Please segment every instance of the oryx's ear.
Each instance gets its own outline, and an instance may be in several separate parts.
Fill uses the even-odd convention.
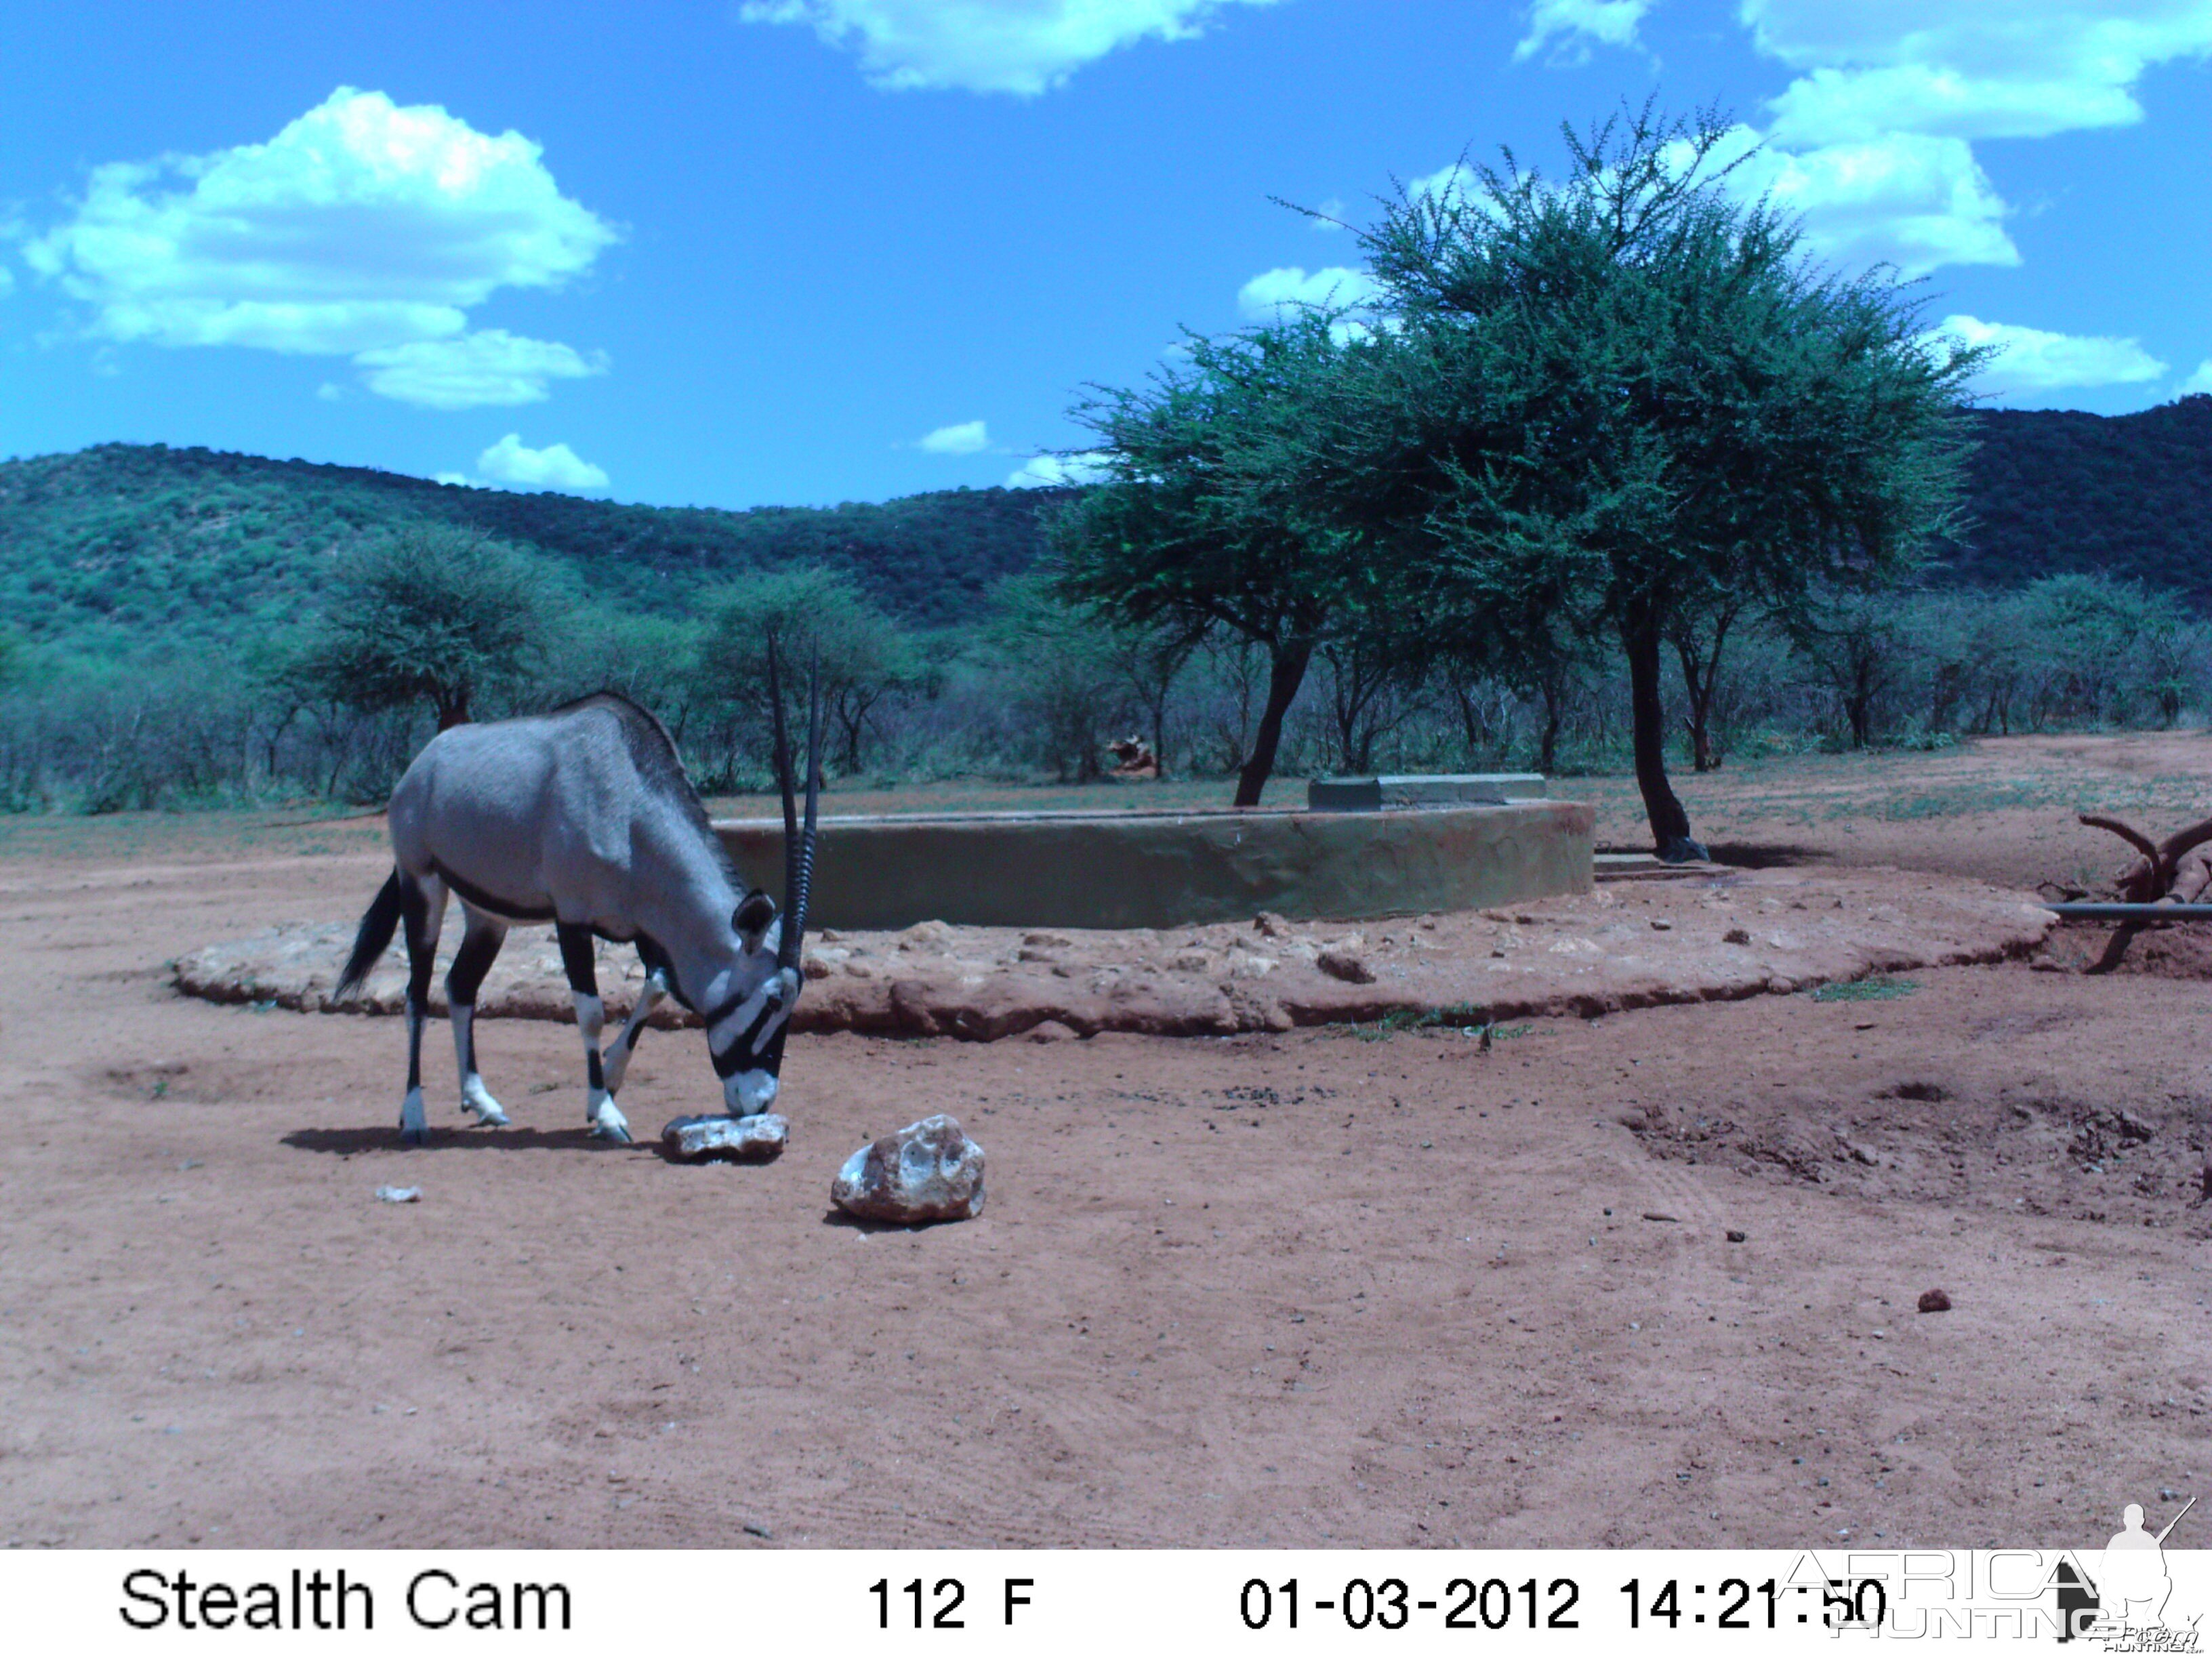
[[[772,897],[763,890],[757,889],[749,892],[733,913],[733,927],[746,941],[748,948],[757,948],[762,937],[776,915],[776,905]]]

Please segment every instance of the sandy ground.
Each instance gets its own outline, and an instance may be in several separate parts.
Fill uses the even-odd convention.
[[[0,1530],[13,1545],[1792,1545],[1851,1539],[1960,1545],[2096,1541],[2121,1504],[2197,1488],[2206,1471],[2208,1207],[2191,1208],[2212,1125],[2203,951],[2178,933],[2145,939],[2121,975],[2072,973],[2102,936],[2067,933],[2035,961],[1917,971],[1908,995],[1823,1001],[1802,994],[1532,1022],[1486,1049],[1453,1031],[1312,1030],[983,1043],[821,1034],[793,1047],[790,1152],[771,1166],[689,1168],[585,1140],[574,1034],[537,1020],[480,1026],[485,1070],[519,1127],[397,1144],[402,1039],[394,1021],[215,1006],[177,994],[167,963],[210,939],[357,914],[384,870],[374,825],[283,825],[262,817],[23,823],[0,833],[0,969],[16,1123],[0,1151]],[[2025,889],[2114,866],[2117,843],[2069,824],[2076,807],[2119,809],[2163,831],[2212,804],[2212,739],[2192,738],[1996,743],[1931,757],[1772,763],[1683,784],[1700,827],[1751,866],[1899,865]],[[910,1232],[845,1224],[825,1201],[836,1163],[864,1139],[934,1109],[953,1109],[989,1150],[991,1205],[980,1221]],[[641,1125],[712,1104],[714,1084],[696,1032],[650,1039],[623,1100]],[[1619,785],[1593,781],[1603,836],[1632,837]],[[440,1030],[433,1122],[453,1119]],[[384,1182],[421,1186],[417,1205],[378,1202]],[[1914,1311],[1940,1285],[1954,1310]]]

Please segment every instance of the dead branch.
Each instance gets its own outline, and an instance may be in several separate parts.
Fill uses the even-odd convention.
[[[2212,856],[2188,856],[2212,842],[2212,818],[2208,818],[2154,843],[2149,837],[2122,821],[2101,815],[2082,814],[2078,820],[2086,826],[2105,829],[2126,842],[2142,855],[2115,880],[2116,896],[2132,903],[2195,902],[2212,887]],[[2087,971],[2103,974],[2116,969],[2136,934],[2149,923],[2123,923],[2115,929],[2101,957]]]

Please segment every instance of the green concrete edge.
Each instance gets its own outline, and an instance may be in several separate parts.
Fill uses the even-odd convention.
[[[1249,918],[1263,909],[1296,919],[1353,919],[1482,908],[1591,889],[1595,811],[1587,804],[1545,799],[1473,807],[1346,813],[1294,811],[987,814],[941,817],[830,818],[822,823],[811,922],[857,930],[900,929],[927,920],[977,926],[1153,929]],[[741,872],[774,890],[782,867],[782,826],[775,820],[725,820],[714,826]]]

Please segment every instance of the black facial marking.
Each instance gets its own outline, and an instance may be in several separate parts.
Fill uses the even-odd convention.
[[[780,1067],[783,1036],[787,1028],[787,1020],[769,1038],[765,1053],[761,1045],[763,1027],[779,1012],[781,1004],[770,1001],[726,1051],[711,1054],[717,1076],[726,1079],[738,1070],[764,1070],[775,1076]]]

